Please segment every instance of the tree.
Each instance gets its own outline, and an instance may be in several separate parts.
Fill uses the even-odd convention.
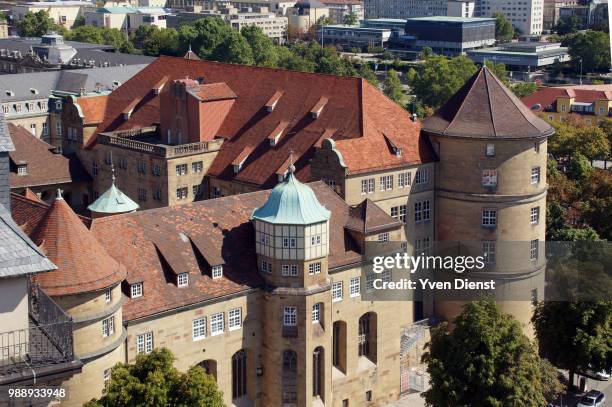
[[[534,324],[539,345],[540,354],[556,366],[569,371],[571,384],[575,372],[586,368],[590,365],[594,370],[608,369],[612,368],[612,301],[574,302],[556,302],[543,302],[537,305],[532,321]]]
[[[530,95],[537,91],[538,87],[536,83],[530,82],[522,82],[511,85],[511,89],[516,96],[522,98]]]
[[[432,48],[428,47],[423,47],[420,52],[419,55],[419,59],[424,60],[425,60],[431,56],[434,55]]]
[[[90,25],[84,25],[73,29],[66,34],[66,39],[69,40],[88,43],[99,44],[104,44],[104,39],[102,34],[102,30],[97,27]]]
[[[358,19],[355,13],[353,12],[349,12],[343,16],[343,23],[344,25],[353,26],[357,24],[358,23]]]
[[[592,167],[588,159],[584,155],[579,152],[575,152],[571,157],[570,166],[568,174],[570,178],[580,183],[585,181],[592,171]]]
[[[506,68],[506,65],[502,63],[495,63],[491,61],[486,60],[484,63],[494,75],[508,87],[511,86],[510,82]]]
[[[398,73],[392,69],[388,71],[383,84],[383,91],[385,95],[397,103],[402,105],[404,97],[402,92],[402,88],[400,79]]]
[[[607,72],[610,68],[610,45],[609,34],[599,31],[589,30],[583,33],[582,32],[572,35],[566,36],[562,44],[569,47],[568,53],[572,57],[574,68],[580,70],[580,61],[582,61],[582,68],[584,72]]]
[[[515,34],[515,30],[512,24],[506,17],[503,13],[499,12],[492,13],[492,17],[496,19],[495,30],[495,36],[498,41],[503,42],[507,42],[511,41]]]
[[[431,387],[424,394],[427,406],[542,406],[546,404],[545,393],[550,392],[550,385],[545,386],[540,359],[533,345],[523,333],[520,325],[512,316],[502,313],[494,301],[489,299],[468,303],[461,314],[454,321],[455,327],[451,330],[446,323],[432,330],[430,342],[426,346],[427,350],[422,359],[427,365]],[[551,380],[547,374],[546,381]]]
[[[258,26],[249,26],[242,28],[241,33],[248,43],[252,51],[255,65],[262,66],[272,67],[276,66],[278,58],[275,45],[269,37],[263,33],[263,31]]]
[[[414,80],[413,86],[414,92],[418,98],[424,105],[435,109],[440,106],[462,87],[465,83],[477,70],[476,66],[467,56],[461,56],[450,59],[440,56],[430,56],[425,60],[420,73]]]
[[[581,21],[579,17],[573,15],[571,16],[567,16],[560,19],[559,20],[555,28],[555,29],[559,35],[565,35],[575,33],[579,30],[581,25]]]
[[[278,55],[278,61],[277,63],[278,67],[290,70],[300,71],[305,72],[314,72],[316,67],[314,62],[310,61],[299,55],[293,52],[288,48],[284,46],[278,46],[276,51]]]
[[[610,144],[607,136],[604,130],[599,127],[593,126],[583,126],[576,129],[575,135],[576,139],[575,143],[575,151],[579,152],[590,160],[598,159],[607,157],[610,153]]]
[[[246,39],[238,32],[232,29],[225,39],[216,46],[213,51],[208,57],[208,59],[224,62],[247,65],[254,65],[253,53]]]
[[[358,72],[359,76],[365,79],[373,85],[376,86],[378,85],[378,80],[374,71],[373,71],[368,63],[365,62],[359,67]]]
[[[111,371],[111,378],[106,384],[101,398],[97,400],[94,399],[84,405],[87,407],[121,407],[144,406],[158,407],[191,406],[224,407],[222,393],[218,390],[215,379],[211,376],[206,374],[202,368],[197,366],[191,368],[185,373],[179,372],[173,365],[174,358],[171,352],[164,348],[154,350],[149,354],[142,354],[138,355],[134,364],[117,364]]]
[[[181,50],[186,51],[191,46],[194,52],[196,52],[200,58],[208,59],[219,45],[231,36],[235,37],[233,42],[236,42],[236,31],[228,25],[219,17],[208,17],[196,20],[193,24],[181,26],[178,31]],[[239,55],[236,59],[242,59]],[[217,50],[218,54],[222,50]]]
[[[16,23],[17,33],[22,37],[39,37],[44,35],[51,31],[58,31],[58,27],[50,16],[46,10],[40,10],[35,13],[30,11],[25,14],[22,20]]]
[[[565,390],[565,386],[560,382],[559,377],[559,372],[556,367],[547,360],[543,358],[540,361],[540,372],[542,381],[543,389],[543,394],[546,401],[554,400]]]

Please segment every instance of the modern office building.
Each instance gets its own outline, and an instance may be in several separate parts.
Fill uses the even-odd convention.
[[[505,15],[507,19],[511,21],[514,27],[522,34],[541,34],[543,29],[544,0],[476,0],[475,7],[475,15],[479,17],[490,17],[495,13],[501,13]]]
[[[491,61],[497,63],[501,63],[512,69],[527,71],[554,64],[560,62],[566,62],[571,60],[567,47],[561,47],[560,43],[522,41],[500,44],[495,47],[470,50],[466,54],[475,61],[482,64],[486,61]]]
[[[317,31],[317,38],[320,38],[323,45],[329,45],[331,44],[341,46],[346,49],[357,48],[361,48],[365,49],[372,46],[385,47],[392,34],[391,30],[386,28],[375,28],[354,26],[338,25],[327,25],[320,27]]]
[[[447,3],[447,16],[452,17],[460,17],[469,18],[474,17],[475,9],[475,0],[449,0]]]
[[[329,8],[329,17],[333,24],[344,24],[345,15],[352,14],[356,17],[358,22],[363,20],[365,17],[364,9],[362,0],[321,0],[321,2]]]
[[[415,17],[436,16],[445,16],[447,12],[447,0],[364,0],[365,18],[369,19],[374,18],[382,18],[403,19]]]

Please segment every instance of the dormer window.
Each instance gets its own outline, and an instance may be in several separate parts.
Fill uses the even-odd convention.
[[[402,155],[402,149],[400,148],[396,148],[395,147],[394,152],[397,157],[401,157]]]
[[[27,164],[20,164],[19,166],[18,164],[17,171],[18,175],[23,176],[27,175]]]
[[[217,265],[212,267],[211,275],[213,279],[217,279],[222,277],[223,275],[223,266],[221,265]]]
[[[133,300],[133,298],[137,298],[143,296],[143,284],[144,283],[141,282],[137,283],[131,284],[130,289],[130,296]]]
[[[486,149],[486,156],[491,157],[495,156],[495,149],[494,144],[487,144]]]
[[[181,273],[177,275],[177,286],[180,287],[184,287],[188,286],[188,273]]]

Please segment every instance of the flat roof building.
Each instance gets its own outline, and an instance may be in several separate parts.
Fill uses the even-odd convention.
[[[347,48],[360,47],[377,46],[384,47],[391,37],[392,33],[390,29],[384,28],[359,27],[343,25],[328,25],[320,27],[317,33],[317,38],[321,39],[323,45],[339,45]]]
[[[447,12],[447,0],[364,0],[365,18],[407,18],[427,16],[445,16]]]
[[[496,47],[486,48],[471,50],[467,52],[468,56],[476,62],[481,63],[485,61],[491,61],[497,63],[501,63],[513,68],[528,69],[551,65],[558,62],[566,62],[571,59],[568,53],[568,48],[562,47],[560,43],[535,42],[523,41],[525,42],[517,42],[501,44]]]

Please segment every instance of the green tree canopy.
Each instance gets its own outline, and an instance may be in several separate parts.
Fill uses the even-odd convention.
[[[343,24],[350,26],[353,26],[357,24],[358,23],[358,19],[356,14],[352,12],[348,13],[343,16]]]
[[[383,84],[383,91],[385,95],[397,103],[403,105],[404,96],[402,92],[402,88],[400,79],[398,73],[392,69],[387,72],[387,74]]]
[[[247,26],[242,29],[241,33],[248,43],[252,51],[255,65],[262,66],[273,67],[277,65],[278,59],[278,54],[275,46],[271,39],[257,26]]]
[[[543,378],[541,361],[534,347],[523,333],[520,325],[512,316],[502,313],[494,301],[487,299],[466,304],[462,313],[455,319],[455,327],[451,330],[445,323],[434,329],[422,360],[427,363],[431,387],[424,394],[427,406],[481,406],[500,407],[504,406],[527,407],[546,405],[545,395],[555,391],[550,388],[550,374]],[[553,388],[558,385],[553,381]]]
[[[215,47],[213,51],[208,57],[208,59],[224,62],[247,65],[254,65],[253,53],[246,39],[237,31],[230,29],[231,30],[227,36]]]
[[[536,92],[538,88],[536,83],[532,82],[522,82],[511,85],[511,89],[517,97],[522,98],[530,95]]]
[[[36,12],[29,11],[25,14],[22,20],[16,23],[16,29],[20,37],[39,37],[44,35],[51,31],[58,31],[59,27],[54,22],[46,10],[40,10]]]
[[[225,41],[230,37],[234,37],[231,41],[235,46],[238,41],[235,35],[236,31],[228,25],[219,17],[207,17],[195,21],[193,24],[181,26],[178,31],[181,50],[187,50],[190,44],[194,52],[204,59],[208,59],[215,50],[219,44]],[[235,58],[225,53],[224,58],[228,58],[227,62],[244,59],[244,55],[237,55]],[[217,54],[223,54],[222,50],[216,50]]]
[[[134,41],[134,45],[139,44],[139,48],[143,51],[143,54],[151,56],[167,55],[174,56],[181,56],[179,37],[178,31],[172,28],[166,29],[161,29],[156,26],[146,26],[142,25],[136,30],[133,41]]]
[[[202,368],[196,366],[191,368],[185,373],[179,372],[173,365],[174,358],[171,352],[164,348],[154,350],[149,354],[138,355],[134,364],[117,364],[111,371],[111,379],[106,383],[102,398],[85,403],[85,407],[132,407],[137,406],[160,407],[198,406],[215,407],[224,407],[222,394],[218,389],[214,378],[206,374]]]
[[[582,60],[583,72],[608,72],[610,68],[610,43],[609,34],[604,32],[589,30],[588,31],[566,36],[562,44],[569,47],[568,51],[573,60],[572,62],[576,70],[580,70],[580,60]]]
[[[505,14],[498,12],[492,13],[492,17],[496,19],[495,30],[495,36],[498,41],[503,42],[507,42],[511,41],[515,34],[515,30],[511,22],[506,18]]]
[[[565,35],[575,33],[579,30],[581,25],[581,21],[578,16],[572,15],[574,16],[569,16],[559,19],[555,29],[559,35]]]

